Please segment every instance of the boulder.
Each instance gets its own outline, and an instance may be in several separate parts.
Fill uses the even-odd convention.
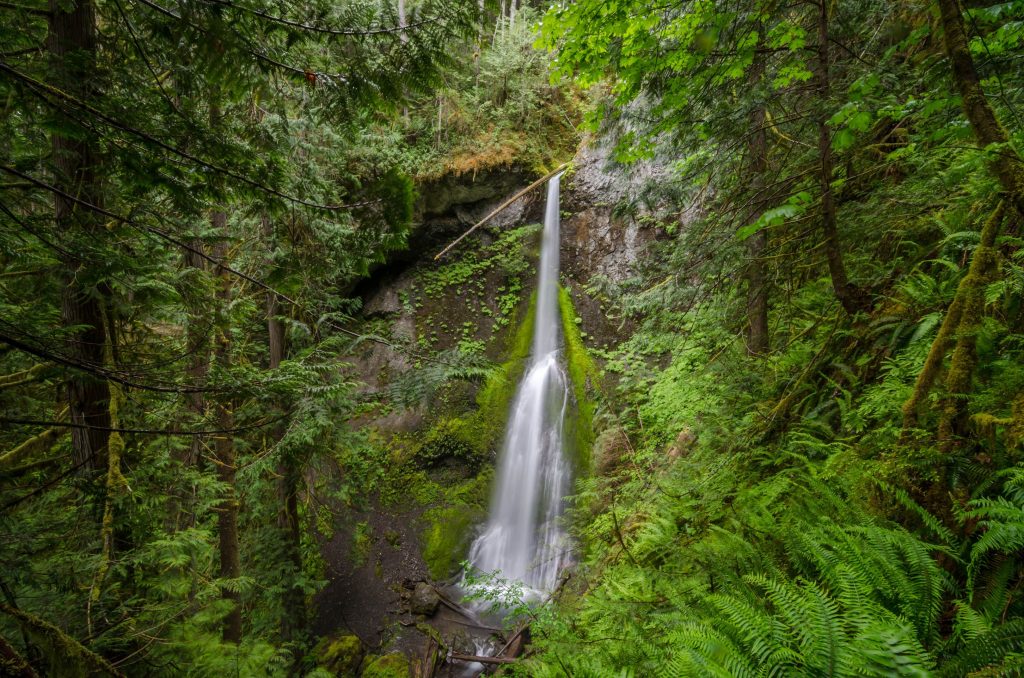
[[[418,614],[428,616],[435,614],[440,603],[440,597],[432,586],[424,582],[419,582],[416,586],[410,599],[410,611],[414,614]]]

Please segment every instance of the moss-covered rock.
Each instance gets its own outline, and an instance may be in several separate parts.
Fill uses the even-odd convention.
[[[409,601],[411,614],[430,616],[435,614],[440,604],[440,598],[433,586],[424,582],[417,583]]]
[[[362,644],[358,637],[350,634],[344,634],[339,636],[327,637],[320,640],[315,650],[318,665],[339,677],[355,676],[361,662],[363,654]]]
[[[410,674],[409,662],[407,658],[404,654],[398,652],[376,657],[368,657],[368,662],[366,667],[361,674],[362,678],[407,678]]]
[[[435,468],[441,466],[458,469],[468,475],[475,474],[486,459],[486,441],[481,439],[478,428],[474,426],[471,421],[459,418],[444,418],[428,431],[415,455],[417,463],[425,468]]]

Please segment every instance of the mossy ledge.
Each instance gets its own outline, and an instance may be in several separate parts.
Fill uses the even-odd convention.
[[[600,383],[600,373],[584,344],[570,290],[565,287],[559,287],[559,307],[561,316],[565,348],[565,360],[567,371],[573,387],[573,393],[576,403],[575,415],[570,417],[566,423],[566,439],[569,443],[574,465],[575,475],[579,477],[590,475],[594,437],[594,420],[597,390]]]

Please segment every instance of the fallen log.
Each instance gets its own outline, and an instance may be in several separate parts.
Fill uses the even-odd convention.
[[[489,631],[499,634],[504,634],[504,629],[492,626],[483,625],[478,623],[472,623],[452,618],[447,620],[448,622],[472,628]]]
[[[508,664],[515,663],[518,659],[503,657],[493,657],[472,655],[458,654],[454,653],[448,656],[454,660],[487,664]]]
[[[452,601],[440,592],[435,590],[438,594],[440,602],[454,611],[460,614],[466,618],[474,621],[478,621],[476,615],[470,610]]]

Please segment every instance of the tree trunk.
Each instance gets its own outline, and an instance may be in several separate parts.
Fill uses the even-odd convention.
[[[204,384],[208,377],[210,357],[210,332],[208,324],[202,316],[203,301],[197,299],[189,317],[186,335],[186,347],[192,354],[186,371],[191,383],[197,385]],[[188,395],[189,407],[197,420],[204,421],[206,417],[206,403],[204,393],[197,391]],[[201,436],[191,436],[189,451],[179,461],[186,466],[193,466],[197,464],[200,457],[203,441]],[[206,260],[195,251],[185,251],[184,263],[198,272],[206,271]],[[194,249],[202,251],[203,243],[196,237],[190,244]]]
[[[976,340],[984,318],[985,302],[985,290],[998,276],[999,255],[995,245],[1005,212],[1005,202],[1001,201],[982,229],[979,245],[973,253],[968,273],[958,287],[955,303],[959,301],[961,310],[956,332],[956,342],[946,379],[946,392],[942,407],[938,430],[940,450],[946,454],[952,454],[967,430],[968,410],[968,398],[977,361]]]
[[[1024,164],[1018,152],[1010,145],[1008,135],[985,96],[976,68],[970,53],[962,16],[956,0],[938,0],[947,55],[950,61],[954,83],[960,93],[965,114],[969,121],[978,143],[983,148],[996,144],[1003,146],[991,156],[990,167],[1006,192],[1009,203],[1024,217]]]
[[[766,354],[770,349],[768,322],[768,286],[763,256],[768,240],[767,229],[761,229],[749,238],[746,243],[749,260],[747,267],[747,302],[746,306],[748,326],[747,353],[753,356]],[[768,168],[767,149],[766,103],[762,98],[755,105],[750,115],[750,133],[749,142],[752,210],[751,221],[756,221],[763,211],[766,172]],[[762,86],[765,68],[764,57],[755,53],[751,74],[751,84],[758,92]]]
[[[478,32],[478,51],[483,51],[483,46],[484,36],[486,28],[485,22],[486,20],[486,13],[485,0],[479,0],[478,3],[479,23]],[[479,64],[477,67],[477,71],[479,71]],[[478,59],[479,57],[479,52],[478,53]]]
[[[301,546],[301,527],[298,509],[298,495],[301,477],[301,469],[293,454],[282,454],[277,470],[278,475],[277,490],[279,503],[278,526],[281,532],[285,555],[292,568],[292,575],[297,579],[303,570]],[[283,600],[283,615],[280,623],[282,640],[288,642],[297,639],[305,629],[307,618],[304,589],[293,581],[286,584]],[[266,308],[270,370],[277,370],[286,355],[286,339],[284,324],[279,320],[282,309],[275,294],[268,292],[266,298]],[[269,245],[273,248],[273,228],[269,219],[265,216],[263,221],[264,233]],[[278,424],[271,433],[274,443],[280,441],[284,434],[283,425]]]
[[[397,4],[399,26],[401,29],[400,38],[401,42],[406,43],[409,39],[407,34],[404,29],[408,26],[406,8],[406,0],[398,0],[398,6]]]
[[[277,519],[284,539],[286,554],[294,578],[300,577],[303,570],[301,547],[301,527],[298,509],[298,495],[300,484],[300,470],[294,460],[290,459],[279,466],[278,471],[281,477],[278,483],[278,491],[281,508]],[[293,580],[287,583],[283,599],[283,616],[281,622],[281,635],[284,642],[294,641],[300,638],[306,627],[307,615],[304,589]]]
[[[238,522],[239,506],[235,488],[236,464],[236,452],[231,434],[221,433],[215,438],[215,453],[218,479],[224,486],[224,496],[218,508],[218,522],[220,565],[220,578],[236,580],[241,576]],[[222,267],[218,266],[216,272],[220,282],[217,293],[217,308],[218,318],[214,360],[221,371],[230,368],[230,329],[227,313],[231,295],[231,275]],[[239,592],[226,588],[222,592],[223,598],[233,603],[233,608],[225,618],[223,632],[223,640],[239,644],[242,636],[242,619]],[[225,394],[217,405],[217,427],[224,430],[233,428],[233,416],[231,398]],[[226,235],[226,212],[218,210],[211,215],[211,222],[215,232]],[[214,256],[219,261],[224,261],[227,255],[226,241],[222,240],[214,249]]]
[[[214,437],[214,460],[218,480],[224,485],[223,498],[217,508],[220,569],[219,575],[222,579],[237,580],[241,574],[238,520],[239,506],[236,490],[237,454],[232,435],[223,431]],[[226,373],[231,367],[231,325],[229,310],[232,294],[232,275],[223,265],[216,265],[213,270],[218,281],[215,296],[215,316],[213,344],[213,362],[220,373]],[[240,593],[225,586],[222,590],[222,598],[232,603],[232,610],[225,616],[222,636],[224,641],[239,644],[242,636],[242,616]],[[211,229],[219,239],[210,252],[216,261],[227,264],[228,248],[227,214],[224,207],[212,210],[210,217]],[[234,427],[233,404],[230,394],[220,394],[215,407],[217,428],[226,431]],[[211,91],[209,113],[211,129],[220,128],[222,114],[219,104],[219,92]],[[219,182],[216,186],[218,195],[223,191]]]
[[[830,92],[830,82],[829,19],[828,0],[819,0],[819,6],[816,75],[818,96],[816,117],[818,130],[819,178],[822,205],[821,209],[822,229],[826,257],[835,295],[845,310],[852,315],[867,308],[864,292],[849,282],[842,255],[842,249],[838,231],[835,201],[832,188],[833,172],[833,159],[826,103]]]
[[[96,95],[93,77],[95,70],[96,42],[95,12],[92,0],[80,0],[72,5],[56,0],[49,0],[50,19],[48,41],[55,85],[87,102]],[[72,361],[98,367],[104,364],[104,349],[107,339],[102,312],[105,301],[99,289],[89,287],[85,261],[73,253],[63,258],[64,273],[61,307],[61,319],[64,327],[82,327],[67,339],[67,355]],[[74,424],[101,428],[72,428],[73,463],[83,468],[94,470],[106,467],[105,455],[109,434],[103,427],[109,427],[108,399],[109,391],[106,381],[82,372],[69,377],[67,392],[70,420]],[[52,137],[53,184],[61,191],[91,205],[102,206],[98,177],[98,150],[90,132],[78,129],[79,133],[68,136],[55,133]],[[55,195],[54,213],[57,229],[62,232],[82,231],[99,235],[103,226],[94,211],[60,195]],[[71,128],[79,127],[75,121],[62,116],[61,125]]]
[[[6,675],[16,678],[38,678],[38,675],[25,658],[8,642],[0,635],[0,666],[2,666]]]

